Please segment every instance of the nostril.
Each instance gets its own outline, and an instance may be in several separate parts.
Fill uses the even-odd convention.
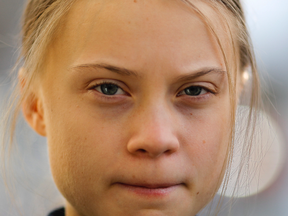
[[[144,149],[140,149],[137,151],[144,153],[147,151]]]
[[[164,152],[165,153],[169,153],[173,152],[169,149]]]
[[[144,149],[138,149],[137,151],[140,153],[145,153],[150,152]],[[169,154],[174,152],[169,149],[167,150],[162,153],[167,154]]]

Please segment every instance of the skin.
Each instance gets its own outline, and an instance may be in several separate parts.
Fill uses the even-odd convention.
[[[93,1],[83,0],[77,2],[60,25],[57,36],[49,48],[43,73],[30,93],[35,96],[23,104],[23,112],[30,125],[41,135],[47,136],[51,169],[56,184],[66,200],[66,216],[113,216],[118,215],[159,216],[170,215],[189,216],[194,215],[210,201],[219,186],[229,143],[230,108],[227,74],[217,43],[196,13],[180,1],[142,0],[135,1],[125,0]],[[99,86],[104,80],[120,87],[115,95],[104,95]],[[187,95],[184,90],[191,86],[200,86],[201,95]],[[200,7],[206,7],[199,1],[194,1]]]

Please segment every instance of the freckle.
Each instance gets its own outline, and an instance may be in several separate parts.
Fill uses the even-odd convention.
[[[207,143],[205,142],[207,141],[203,140],[203,144]]]
[[[134,0],[134,3],[137,3],[137,0]]]
[[[132,178],[135,179],[135,175],[132,175]]]
[[[199,195],[199,192],[197,192],[197,195]]]
[[[193,115],[191,112],[190,115]]]

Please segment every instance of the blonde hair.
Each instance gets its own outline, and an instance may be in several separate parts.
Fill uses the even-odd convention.
[[[23,101],[29,97],[29,91],[39,75],[44,65],[45,57],[46,53],[56,34],[61,21],[69,11],[76,0],[29,0],[27,4],[23,18],[22,29],[22,45],[19,59],[19,63],[25,69],[22,74],[25,78],[25,83],[21,80],[15,83],[14,90],[11,96],[3,121],[3,153],[10,151],[13,141],[14,133],[17,122],[17,118]],[[223,47],[223,42],[219,39],[219,34],[212,21],[198,8],[188,0],[180,0],[192,8],[202,19],[216,39],[223,55],[228,73],[230,100],[232,106],[231,115],[231,125],[229,150],[227,148],[227,160],[223,167],[223,176],[226,169],[227,171],[223,182],[224,188],[221,195],[225,194],[225,189],[229,179],[229,171],[233,155],[233,147],[235,116],[237,103],[236,94],[237,71],[244,72],[245,68],[250,68],[252,82],[250,102],[250,110],[246,136],[242,151],[242,165],[246,164],[249,160],[249,156],[253,138],[253,126],[255,122],[255,112],[258,108],[260,103],[259,86],[259,80],[253,51],[244,16],[243,10],[239,0],[203,0],[203,2],[209,4],[214,11],[221,17],[226,33],[230,40],[230,44],[233,49],[233,61],[234,65],[229,65],[227,54]],[[243,169],[240,169],[238,174],[239,178]],[[219,178],[219,185],[223,181]],[[221,202],[220,198],[219,207]]]

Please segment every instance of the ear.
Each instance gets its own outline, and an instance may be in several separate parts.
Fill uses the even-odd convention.
[[[42,99],[40,96],[39,91],[35,91],[35,90],[32,86],[26,87],[26,81],[24,73],[25,69],[21,68],[19,71],[18,77],[21,89],[22,94],[25,94],[22,103],[22,110],[24,117],[29,125],[40,135],[42,136],[46,136],[46,128],[44,116],[44,112]],[[24,88],[28,88],[26,89],[24,91]]]

